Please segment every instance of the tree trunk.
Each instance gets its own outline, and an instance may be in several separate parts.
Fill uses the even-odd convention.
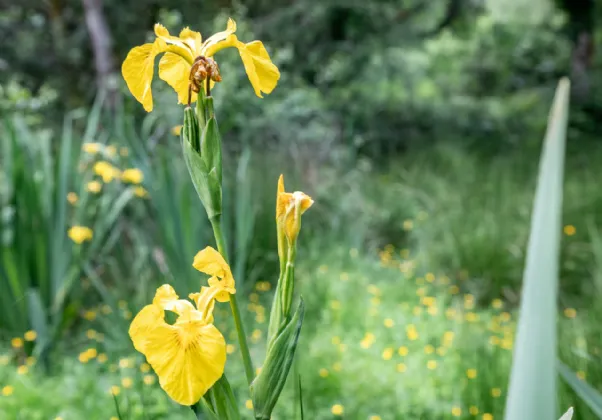
[[[105,91],[107,95],[106,102],[107,106],[112,109],[115,107],[118,96],[117,93],[117,86],[115,78],[115,67],[111,49],[112,43],[110,31],[103,12],[102,0],[82,0],[85,12],[85,19],[92,46],[95,66],[97,84],[99,91]]]

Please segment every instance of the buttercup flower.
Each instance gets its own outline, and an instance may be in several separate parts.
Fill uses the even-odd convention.
[[[177,93],[179,103],[187,103],[196,101],[196,94],[202,87],[204,80],[209,80],[213,82],[222,81],[216,62],[212,58],[217,52],[225,48],[233,47],[238,50],[247,74],[257,96],[262,97],[262,93],[269,94],[275,87],[280,76],[278,69],[272,62],[268,53],[261,41],[254,41],[244,44],[235,36],[236,22],[229,18],[226,30],[215,34],[203,41],[200,33],[191,30],[187,27],[182,30],[178,37],[170,35],[167,29],[160,24],[155,24],[154,30],[157,37],[155,41],[133,48],[129,53],[122,66],[122,74],[131,93],[144,107],[147,112],[153,111],[153,103],[151,87],[154,70],[154,61],[157,55],[164,53],[159,63],[159,77],[170,85]]]
[[[210,288],[215,288],[215,299],[221,302],[226,302],[230,300],[230,294],[235,294],[236,292],[234,279],[229,266],[219,252],[211,247],[207,247],[194,256],[193,267],[202,272],[211,276],[208,281]]]
[[[109,163],[105,161],[100,161],[94,164],[94,172],[98,175],[102,177],[104,183],[108,183],[112,181],[112,180],[121,176],[121,171],[113,166]]]
[[[276,218],[279,229],[283,230],[290,243],[293,243],[296,239],[301,226],[301,215],[313,205],[314,201],[304,193],[299,191],[292,193],[285,192],[283,175],[279,176],[278,184]]]
[[[68,234],[69,238],[73,240],[75,243],[80,244],[93,238],[93,232],[90,228],[83,226],[73,226],[68,230]]]
[[[140,184],[143,180],[144,178],[143,173],[140,169],[136,168],[131,168],[123,171],[122,175],[121,173],[121,178],[123,182],[135,184]]]
[[[143,354],[159,378],[160,385],[172,399],[183,405],[191,405],[197,402],[223,374],[226,360],[226,345],[224,337],[213,324],[214,298],[210,295],[216,291],[207,287],[203,292],[189,295],[196,302],[196,307],[188,300],[180,300],[171,285],[164,284],[157,289],[153,302],[142,309],[133,320],[129,330],[129,334],[136,349]],[[176,321],[172,326],[165,321],[163,313],[167,310],[179,315]]]

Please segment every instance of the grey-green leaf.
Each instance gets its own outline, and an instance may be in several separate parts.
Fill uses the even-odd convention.
[[[534,203],[524,275],[516,342],[505,413],[505,420],[527,420],[534,419],[551,420],[556,418],[556,325],[559,251],[561,224],[562,194],[565,141],[568,113],[570,84],[567,78],[559,82],[548,122],[548,127],[544,142]]]
[[[602,394],[585,382],[577,377],[574,372],[560,361],[558,364],[558,371],[562,377],[567,383],[577,394],[590,408],[597,416],[598,418],[602,418]]]

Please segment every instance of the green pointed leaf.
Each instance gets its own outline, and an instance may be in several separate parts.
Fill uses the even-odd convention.
[[[572,420],[573,412],[574,411],[572,407],[570,407],[567,411],[559,420]]]
[[[524,273],[516,341],[505,413],[505,420],[534,419],[550,420],[556,418],[556,328],[559,246],[560,240],[564,157],[570,86],[568,79],[563,79],[559,83],[550,115],[541,158]]]
[[[29,318],[33,328],[36,332],[37,336],[36,341],[36,345],[34,353],[38,358],[46,350],[50,342],[50,333],[47,321],[47,314],[38,290],[33,288],[28,290],[27,295]]]
[[[214,412],[219,419],[232,420],[239,420],[240,416],[236,400],[229,383],[225,375],[223,375],[213,386],[206,395],[206,400],[208,399],[214,408]]]
[[[190,143],[183,136],[182,143],[183,152],[186,164],[194,186],[206,210],[208,217],[211,218],[221,214],[221,186],[217,181],[216,176],[209,173],[206,165],[200,154],[193,149]]]
[[[304,315],[304,304],[302,298],[294,315],[286,325],[269,345],[265,362],[260,373],[253,382],[250,388],[255,411],[255,415],[257,419],[265,420],[269,419],[287,379],[294,357],[297,344],[299,337]]]
[[[558,371],[562,377],[575,392],[590,408],[597,416],[598,418],[602,418],[602,394],[595,389],[586,382],[577,377],[575,373],[568,367],[561,362],[558,362]]]

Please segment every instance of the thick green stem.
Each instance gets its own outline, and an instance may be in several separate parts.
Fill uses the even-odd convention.
[[[236,294],[232,294],[230,297],[230,305],[236,329],[247,380],[250,386],[254,378],[254,371],[252,362],[241,317],[236,298]],[[221,216],[217,215],[210,219],[212,226],[218,250],[223,257],[228,262],[227,250],[222,230],[221,220]]]

